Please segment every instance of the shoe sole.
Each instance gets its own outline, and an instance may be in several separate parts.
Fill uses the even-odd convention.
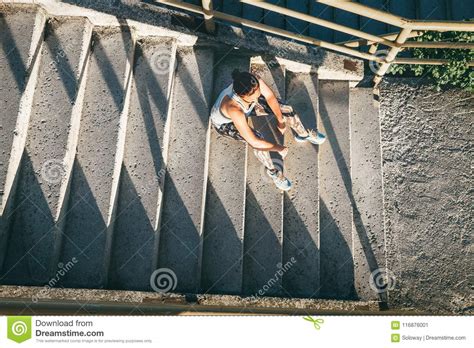
[[[300,143],[308,141],[309,142],[312,144],[316,145],[320,145],[326,141],[326,139],[325,137],[323,141],[319,143],[313,142],[307,139],[303,139],[297,138],[295,136],[295,140]]]
[[[292,186],[290,181],[290,186],[287,188],[281,188],[279,187],[274,183],[277,188],[283,191],[288,191]],[[273,181],[273,178],[267,173],[267,174]]]
[[[284,189],[280,188],[277,186],[278,189],[282,191],[286,191],[285,192],[290,190],[291,188],[291,186],[287,188]]]

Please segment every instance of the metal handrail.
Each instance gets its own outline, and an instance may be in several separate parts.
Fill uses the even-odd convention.
[[[458,49],[474,49],[474,44],[461,42],[433,42],[407,41],[407,39],[421,35],[425,31],[474,31],[474,23],[457,21],[429,21],[408,19],[349,0],[313,0],[319,3],[392,25],[400,27],[401,32],[376,36],[366,32],[276,5],[260,0],[240,0],[240,2],[318,25],[361,38],[339,43],[332,43],[282,29],[236,16],[213,10],[211,0],[202,0],[202,7],[177,0],[155,0],[156,2],[204,15],[206,29],[210,32],[215,31],[214,18],[285,37],[356,57],[380,63],[374,80],[377,84],[388,70],[391,63],[406,64],[445,64],[449,61],[442,59],[414,59],[408,58],[396,59],[399,52],[405,48],[435,48]],[[389,47],[388,53],[383,57],[377,55],[376,49],[380,44]],[[371,46],[368,53],[352,49],[365,45]],[[468,62],[468,66],[474,66],[474,62]]]
[[[383,63],[383,58],[379,57],[344,46],[339,45],[321,40],[316,39],[312,37],[294,33],[289,31],[239,17],[231,15],[218,11],[213,11],[213,17],[221,20],[242,25],[251,28],[290,38],[291,39],[311,44],[350,55],[359,58]],[[204,15],[204,9],[200,6],[176,0],[154,0],[157,2],[163,4],[172,6],[203,15]]]
[[[474,31],[474,24],[468,22],[456,21],[431,21],[409,19],[399,16],[358,3],[354,2],[351,0],[313,0],[317,2],[324,4],[372,19],[405,29],[429,31]],[[257,3],[265,0],[252,0]]]

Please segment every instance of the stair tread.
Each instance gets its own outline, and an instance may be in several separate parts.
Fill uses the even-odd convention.
[[[127,124],[127,130],[117,210],[117,219],[114,225],[109,287],[123,289],[146,290],[150,289],[150,276],[154,270],[157,254],[159,211],[161,207],[161,184],[165,174],[164,153],[165,147],[164,136],[168,113],[170,73],[174,68],[175,44],[173,39],[161,38],[157,40],[148,39],[140,41],[135,51],[134,68],[134,76],[131,88],[130,105]]]
[[[20,108],[20,102],[26,85],[30,59],[32,58],[30,48],[35,27],[36,10],[28,9],[22,9],[14,12],[4,11],[0,7],[0,43],[2,47],[0,51],[0,93],[6,97],[0,99],[0,144],[0,262],[0,270],[5,275],[11,269],[5,269],[3,265],[8,241],[8,231],[12,218],[11,212],[15,195],[11,184],[7,185],[7,177],[14,144],[14,140],[17,133],[16,125]]]
[[[316,297],[319,291],[320,284],[319,257],[319,223],[318,204],[319,200],[318,183],[318,146],[308,142],[300,143],[293,139],[292,130],[288,129],[285,135],[286,145],[289,149],[289,153],[285,160],[285,173],[292,182],[292,189],[284,194],[283,248],[283,263],[285,270],[283,277],[283,286],[286,293],[296,297]],[[317,125],[318,105],[318,81],[316,73],[294,73],[286,71],[287,81],[286,102],[291,105],[306,129],[316,129]]]
[[[249,149],[247,160],[247,176],[245,217],[244,262],[243,293],[253,294],[264,288],[269,280],[275,277],[276,272],[280,269],[282,260],[282,193],[277,189],[272,181],[265,172],[265,168],[253,153],[253,149]],[[276,93],[277,97],[284,97],[285,80],[283,67],[278,65],[277,60],[269,59],[266,65],[252,63],[251,70],[264,80],[267,85]],[[266,117],[252,117],[251,121],[253,128],[262,133],[266,140],[283,143],[281,135],[277,141],[272,130],[276,129],[275,118],[270,116]],[[267,294],[277,294],[281,292],[281,277],[268,290],[264,289]],[[271,152],[272,159],[276,167],[282,168],[281,157]]]
[[[352,221],[350,169],[350,141],[349,118],[349,86],[347,81],[331,81],[327,80],[319,82],[319,106],[320,114],[319,127],[327,136],[326,146],[321,147],[319,167],[320,183],[319,187],[320,197],[320,235],[321,295],[324,298],[350,299],[355,297],[354,284],[354,275],[352,257]]]
[[[62,180],[66,175],[64,163],[66,153],[73,106],[75,101],[81,67],[80,63],[86,19],[70,19],[47,23],[46,36],[41,52],[38,79],[34,96],[24,154],[22,160],[16,199],[22,203],[16,211],[8,248],[7,266],[10,270],[8,278],[16,282],[45,283],[50,278],[52,269],[57,263],[60,235],[58,231],[63,221],[57,221],[57,213],[62,205],[60,191],[63,184]]]
[[[354,260],[355,284],[359,298],[363,300],[379,300],[378,294],[370,285],[370,274],[378,269],[384,269],[385,265],[384,248],[385,244],[384,235],[382,179],[379,111],[373,102],[373,92],[371,88],[352,88],[350,92],[350,103],[351,153],[352,187],[355,208],[354,213],[353,233],[354,245]]]
[[[22,94],[26,84],[26,80],[29,67],[30,51],[30,47],[35,24],[36,11],[20,11],[13,13],[0,13],[0,26],[2,50],[0,52],[0,60],[5,63],[0,64],[0,91],[9,96],[4,98],[0,98],[0,108],[2,111],[0,115],[0,147],[2,150],[0,153],[0,199],[3,198],[7,173],[11,152],[18,113]],[[3,202],[0,200],[0,207]]]
[[[113,208],[111,198],[114,193],[113,183],[118,139],[120,131],[120,120],[125,98],[125,77],[127,62],[131,57],[133,46],[129,31],[125,28],[104,28],[94,32],[93,43],[82,111],[77,151],[73,170],[65,236],[63,245],[62,262],[67,263],[73,256],[80,260],[63,279],[64,286],[104,288],[107,281],[107,261],[109,254],[110,231]]]
[[[193,292],[199,287],[199,278],[198,273],[200,258],[202,199],[204,180],[207,135],[212,87],[212,79],[213,53],[209,48],[182,48],[178,50],[178,64],[173,93],[170,133],[169,154],[165,179],[163,211],[161,221],[159,255],[159,268],[170,268],[176,274],[178,281],[176,291]]]
[[[242,263],[243,249],[245,193],[245,164],[246,145],[245,143],[219,135],[212,127],[210,137],[209,170],[205,217],[204,232],[203,236],[204,242],[202,270],[202,287],[205,292],[216,293],[227,293],[240,294],[242,285]],[[249,57],[232,56],[226,55],[215,58],[220,63],[215,67],[213,103],[222,90],[232,83],[231,72],[236,68],[242,71],[249,71]]]

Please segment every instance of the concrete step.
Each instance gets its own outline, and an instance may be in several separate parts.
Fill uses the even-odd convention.
[[[8,270],[5,281],[11,284],[44,284],[50,279],[58,264],[62,235],[67,207],[66,193],[74,157],[68,154],[74,153],[73,138],[77,137],[78,112],[73,113],[74,105],[78,102],[77,97],[91,32],[91,27],[86,19],[58,17],[50,19],[46,26],[44,41],[39,58],[40,64],[36,87],[34,94],[27,138],[22,160],[16,199],[22,203],[16,208],[13,226],[11,230],[7,256],[5,265]]]
[[[131,89],[130,104],[118,202],[117,217],[114,227],[114,232],[109,283],[110,288],[121,289],[150,290],[150,276],[156,268],[159,236],[158,230],[163,190],[162,185],[165,173],[165,162],[167,147],[168,106],[172,79],[174,71],[176,47],[174,40],[165,38],[148,38],[138,42],[135,54],[133,78]]]
[[[74,258],[78,261],[62,280],[61,285],[69,287],[104,288],[107,282],[107,272],[109,265],[113,225],[115,218],[116,197],[123,153],[123,142],[125,134],[126,118],[125,92],[128,84],[129,73],[133,52],[133,43],[129,29],[125,27],[103,28],[94,29],[91,55],[88,69],[76,157],[74,163],[66,228],[64,235],[61,262],[65,264]]]
[[[282,243],[283,195],[266,173],[265,168],[256,157],[253,150],[249,148],[247,159],[247,178],[245,212],[244,264],[243,294],[254,294],[262,290],[267,295],[274,295],[281,294],[281,276],[269,286],[268,282],[275,278],[282,265]],[[251,71],[261,77],[279,97],[284,98],[285,94],[285,69],[273,58],[264,58],[263,62],[253,61],[251,65]],[[283,136],[276,134],[276,118],[271,116],[265,117],[260,116],[251,118],[251,126],[262,133],[268,141],[283,143]],[[282,170],[283,163],[279,155],[272,151],[271,155],[276,167]]]
[[[12,217],[18,173],[25,142],[32,99],[31,92],[35,88],[38,63],[34,65],[41,43],[45,17],[35,7],[23,6],[14,11],[10,11],[8,7],[0,7],[0,41],[1,45],[0,54],[0,110],[0,162],[0,272],[1,272],[5,254],[8,237],[8,231]]]
[[[322,298],[349,299],[355,298],[353,256],[351,191],[350,144],[349,107],[349,85],[347,81],[326,81],[320,81],[319,105],[320,117],[319,129],[327,135],[327,142],[320,149],[319,175],[320,189],[320,242],[321,290],[320,294]]]
[[[196,292],[200,284],[200,272],[203,212],[204,207],[205,185],[207,181],[206,164],[206,144],[208,143],[209,117],[212,90],[213,72],[213,53],[209,48],[187,47],[178,49],[178,65],[173,90],[170,131],[169,156],[164,187],[164,198],[160,232],[159,258],[158,267],[171,269],[176,275],[178,282],[176,288],[176,292]]]
[[[311,1],[310,3],[309,14],[316,17],[326,20],[330,21],[334,21],[334,10],[332,7]],[[309,28],[309,35],[317,39],[324,40],[324,41],[333,42],[334,38],[334,31],[328,28],[321,26],[313,25],[315,24],[310,24],[308,30]]]
[[[219,135],[212,127],[210,135],[210,145],[206,205],[203,239],[202,280],[202,291],[208,293],[241,294],[243,271],[242,267],[243,249],[245,198],[245,177],[247,144]],[[250,66],[250,58],[243,56],[234,56],[225,54],[216,57],[217,64],[214,68],[214,82],[213,101],[215,101],[222,90],[232,83],[231,73],[236,67],[241,71],[248,71]]]
[[[294,186],[284,196],[283,227],[283,282],[284,294],[293,297],[318,297],[320,284],[319,233],[319,218],[318,207],[319,203],[318,180],[318,146],[308,143],[299,143],[294,140],[292,129],[288,129],[285,135],[285,142],[289,149],[289,153],[285,160],[286,173]],[[287,84],[286,99],[300,118],[305,128],[316,129],[317,125],[318,105],[318,81],[316,73],[294,73],[287,71],[286,76]]]
[[[351,88],[349,98],[351,141],[351,170],[354,220],[353,225],[353,244],[355,285],[358,298],[362,300],[384,300],[375,289],[370,286],[371,273],[385,268],[384,248],[385,244],[384,235],[383,202],[380,131],[379,109],[374,104],[372,88]]]
[[[169,36],[140,38],[136,50],[130,29],[122,27],[87,27],[84,19],[63,18],[49,22],[41,55],[32,63],[25,57],[24,87],[14,112],[15,122],[23,111],[25,146],[10,145],[24,154],[20,173],[12,176],[18,183],[16,211],[8,253],[8,267],[13,270],[0,283],[42,285],[55,272],[76,260],[57,285],[81,288],[106,288],[150,291],[150,276],[155,269],[169,269],[177,276],[170,292],[223,294],[342,299],[380,299],[369,285],[370,273],[384,264],[381,178],[378,110],[370,105],[371,91],[367,89],[349,89],[349,81],[319,81],[315,73],[287,71],[274,57],[246,57],[215,52],[207,46],[180,46]],[[231,82],[230,72],[236,67],[242,70],[250,69],[262,77],[278,95],[293,106],[307,128],[318,128],[329,137],[321,147],[306,143],[296,143],[288,130],[284,140],[277,130],[275,117],[254,117],[248,122],[270,141],[284,143],[290,147],[284,171],[293,184],[292,190],[284,193],[277,189],[247,144],[221,137],[209,127],[209,111],[219,92]],[[60,163],[65,173],[58,182],[51,182],[41,171],[48,160]],[[27,58],[37,34],[35,30],[21,40]],[[14,74],[0,68],[10,87],[17,88]],[[284,166],[279,155],[272,153],[273,161],[280,170]],[[29,87],[31,101],[23,102]],[[39,73],[33,84],[34,66]],[[163,278],[154,278],[155,285]]]

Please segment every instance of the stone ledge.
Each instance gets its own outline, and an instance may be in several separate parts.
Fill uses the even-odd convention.
[[[131,308],[136,307],[167,311],[194,313],[206,312],[229,313],[280,314],[296,314],[303,315],[312,313],[343,314],[375,314],[380,313],[383,304],[376,301],[354,301],[315,299],[263,297],[244,297],[232,295],[228,295],[160,293],[140,291],[53,288],[21,286],[0,286],[0,308],[7,304],[17,303],[30,306],[39,305],[69,305],[74,304],[95,306]]]

